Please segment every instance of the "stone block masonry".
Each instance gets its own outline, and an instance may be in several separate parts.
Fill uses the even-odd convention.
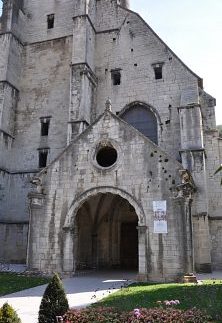
[[[220,238],[221,200],[220,175],[213,174],[221,161],[222,145],[216,129],[215,116],[215,99],[203,90],[203,80],[188,68],[137,13],[131,11],[129,1],[111,0],[47,0],[38,5],[35,0],[5,0],[0,21],[0,235],[2,249],[0,257],[16,262],[25,260],[28,229],[29,245],[27,261],[31,269],[74,273],[83,263],[90,267],[123,267],[130,264],[137,267],[140,278],[165,281],[173,279],[185,272],[196,269],[208,271],[221,266]],[[153,215],[152,202],[162,200],[167,201],[167,214],[168,234],[153,233]],[[127,253],[126,243],[131,243],[132,254]]]

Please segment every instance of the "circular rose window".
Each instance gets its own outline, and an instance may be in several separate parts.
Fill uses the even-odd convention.
[[[99,166],[104,167],[102,168],[107,168],[112,166],[113,165],[114,165],[117,160],[117,153],[116,149],[111,146],[106,146],[98,149],[98,151],[96,155],[96,160]]]

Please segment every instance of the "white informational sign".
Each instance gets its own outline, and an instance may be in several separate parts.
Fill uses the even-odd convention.
[[[154,220],[154,233],[167,233],[167,218],[166,201],[153,201]]]

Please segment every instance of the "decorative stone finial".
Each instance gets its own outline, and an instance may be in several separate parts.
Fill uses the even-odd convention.
[[[109,99],[106,100],[105,109],[107,111],[112,111],[112,109],[111,100]]]

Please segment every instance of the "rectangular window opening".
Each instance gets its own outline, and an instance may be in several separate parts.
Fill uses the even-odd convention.
[[[155,79],[162,79],[162,66],[158,67],[154,67]]]
[[[155,75],[155,79],[161,79],[163,78],[162,71],[163,64],[153,64],[153,67]]]
[[[48,150],[43,150],[39,151],[39,168],[43,168],[47,166],[47,160],[48,154]]]
[[[112,70],[111,73],[112,81],[114,86],[122,84],[121,83],[121,74],[120,70]]]
[[[47,21],[48,29],[50,29],[54,28],[54,14],[49,14],[51,15],[47,15]]]
[[[41,119],[41,136],[48,136],[49,131],[50,119],[42,118]]]

